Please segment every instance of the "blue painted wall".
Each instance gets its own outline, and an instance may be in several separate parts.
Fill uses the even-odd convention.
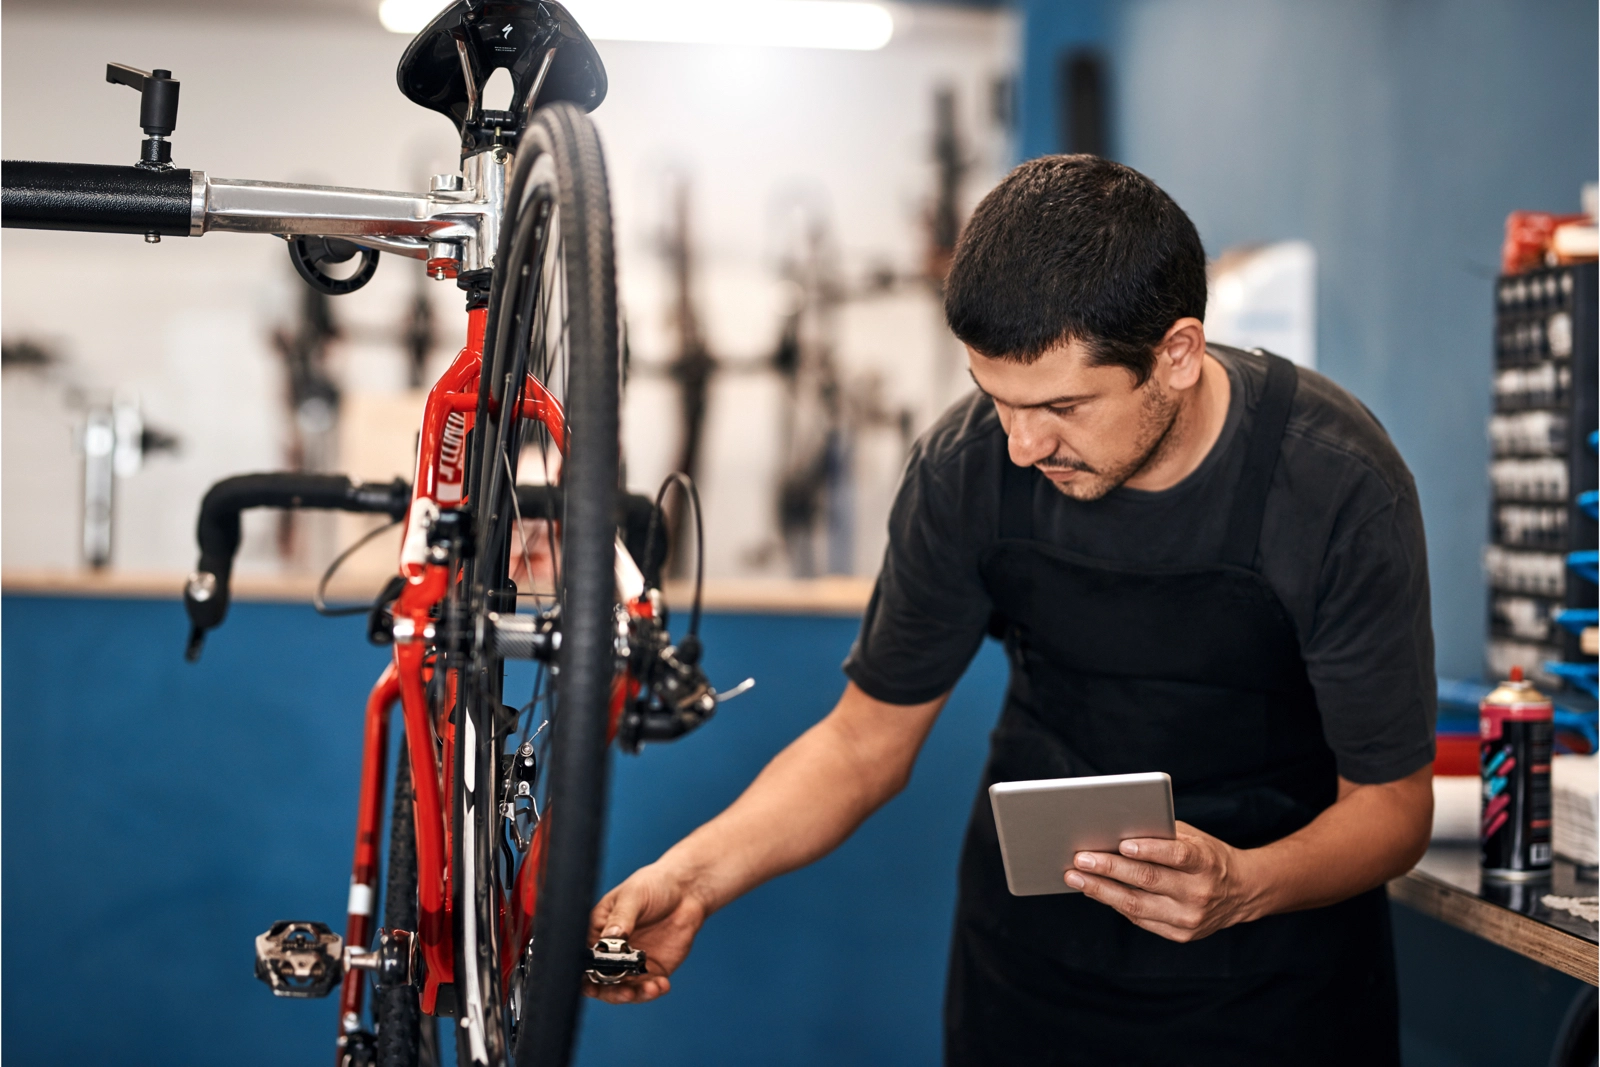
[[[1105,50],[1115,18],[1107,0],[1024,0],[1016,5],[1022,17],[1021,63],[1018,78],[1017,121],[1019,150],[1022,159],[1063,151],[1059,105],[1059,62],[1062,56],[1077,49]],[[1114,124],[1111,130],[1112,152],[1116,153],[1117,133]]]
[[[1487,522],[1485,418],[1489,407],[1491,294],[1505,214],[1516,207],[1577,211],[1580,184],[1596,177],[1596,5],[1590,0],[1128,0],[1114,3],[1025,0],[1020,5],[1029,28],[1019,112],[1023,156],[1057,150],[1054,60],[1063,46],[1098,40],[1110,55],[1114,154],[1160,183],[1194,218],[1210,255],[1238,243],[1300,238],[1311,241],[1319,255],[1318,367],[1360,397],[1382,420],[1416,475],[1427,523],[1440,673],[1475,677],[1481,670],[1485,599],[1479,561]]]
[[[0,1006],[0,1049],[15,1064],[109,1063],[137,1067],[327,1063],[335,1024],[334,1002],[276,1000],[251,976],[252,938],[277,918],[319,918],[341,926],[350,858],[363,700],[384,656],[363,644],[360,620],[320,620],[305,606],[238,605],[197,667],[181,662],[184,616],[177,602],[5,597],[0,608],[0,730],[0,835],[4,841],[0,958],[7,984]],[[667,998],[648,1006],[588,1006],[578,1065],[648,1062],[656,1067],[754,1064],[923,1067],[938,1062],[940,1008],[957,850],[1003,683],[1003,661],[992,644],[983,651],[930,737],[909,788],[828,859],[752,892],[711,919]],[[690,739],[616,761],[605,882],[611,885],[734,799],[769,757],[828,709],[842,684],[836,668],[854,634],[855,620],[708,615],[707,666],[720,685],[754,673],[760,684]],[[1395,913],[1408,1067],[1541,1067],[1577,982],[1398,907]]]
[[[360,619],[323,620],[305,606],[239,604],[194,667],[181,661],[184,617],[178,602],[5,597],[0,615],[4,749],[0,770],[5,870],[0,906],[5,996],[0,1005],[0,1043],[11,1062],[180,1065],[322,1063],[331,1056],[334,1002],[275,1000],[252,976],[252,938],[277,918],[318,918],[342,927],[352,839],[364,696],[385,657],[364,643]],[[830,858],[760,889],[715,916],[665,999],[649,1006],[591,1006],[586,1016],[580,1064],[648,1060],[661,1067],[715,1064],[925,1064],[938,1061],[938,1022],[957,850],[1002,686],[1003,661],[992,647],[984,652],[931,736],[911,786]],[[769,757],[828,710],[844,684],[838,667],[857,629],[853,619],[709,615],[704,627],[710,676],[722,686],[754,674],[759,684],[701,731],[676,744],[617,759],[605,880],[610,886],[733,800]]]

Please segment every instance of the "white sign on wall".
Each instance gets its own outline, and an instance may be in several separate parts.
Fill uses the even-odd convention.
[[[1205,324],[1208,340],[1241,348],[1264,348],[1312,370],[1316,368],[1316,255],[1310,242],[1296,240],[1227,250],[1210,266],[1210,291]]]

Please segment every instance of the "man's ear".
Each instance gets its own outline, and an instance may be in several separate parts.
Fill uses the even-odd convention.
[[[1178,320],[1169,328],[1156,350],[1158,363],[1166,372],[1166,387],[1179,390],[1189,389],[1200,381],[1205,352],[1205,338],[1203,323],[1197,318],[1187,317]]]

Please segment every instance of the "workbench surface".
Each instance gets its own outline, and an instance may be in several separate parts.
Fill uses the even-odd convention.
[[[1597,926],[1564,910],[1551,909],[1542,901],[1546,895],[1595,898],[1598,888],[1592,869],[1581,874],[1569,860],[1556,858],[1551,880],[1525,883],[1497,883],[1482,879],[1477,846],[1435,844],[1413,870],[1388,884],[1390,899],[1594,985],[1600,985],[1600,950],[1597,946]]]

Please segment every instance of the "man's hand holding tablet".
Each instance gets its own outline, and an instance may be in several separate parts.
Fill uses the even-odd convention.
[[[989,788],[1009,888],[1016,895],[1080,892],[1115,909],[1136,925],[1170,940],[1186,943],[1259,915],[1248,875],[1248,854],[1173,817],[1170,780],[1166,773],[1151,773],[997,783]]]

